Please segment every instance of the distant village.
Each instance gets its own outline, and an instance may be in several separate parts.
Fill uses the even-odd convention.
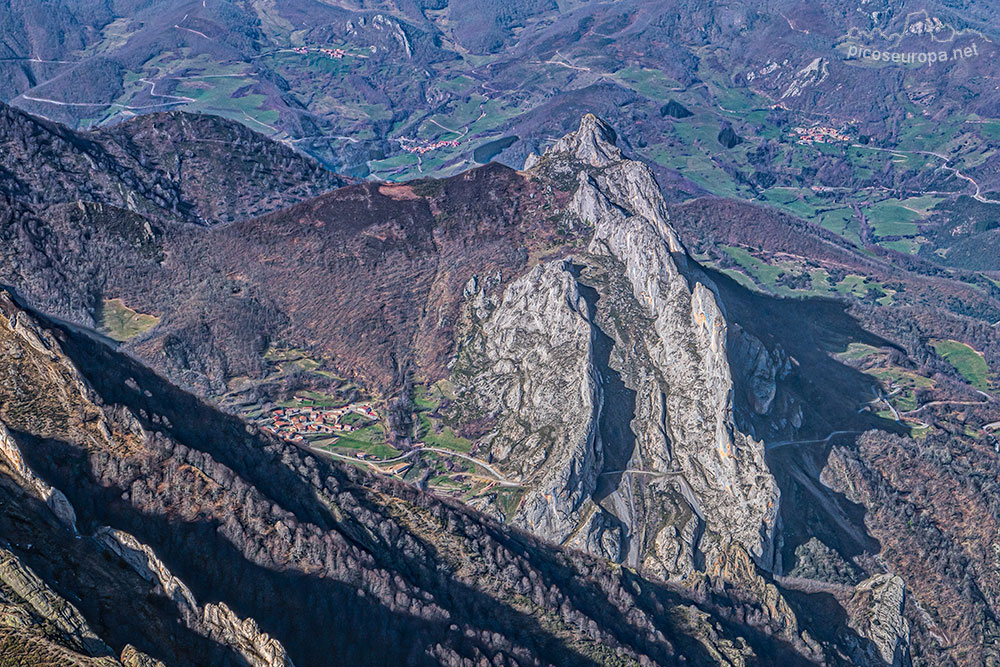
[[[457,140],[438,141],[427,144],[405,143],[401,140],[401,146],[403,150],[411,153],[422,154],[445,147],[458,147],[461,143]]]
[[[796,127],[791,130],[798,138],[799,143],[808,144],[819,143],[849,142],[851,140],[849,136],[837,129],[824,126],[816,126],[808,128]]]
[[[370,421],[378,421],[378,415],[371,403],[361,402],[335,408],[306,406],[275,408],[266,417],[267,423],[262,427],[265,431],[279,436],[293,442],[304,443],[304,435],[319,435],[323,434],[334,435],[356,430],[360,426],[345,422],[344,418],[350,414],[356,414]]]
[[[310,52],[310,50],[323,54],[332,59],[343,59],[347,54],[345,50],[341,48],[332,49],[324,47],[313,47],[311,50],[310,47],[301,46],[292,49],[295,53],[304,55]]]

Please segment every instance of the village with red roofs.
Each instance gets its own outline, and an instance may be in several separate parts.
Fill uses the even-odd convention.
[[[307,406],[274,408],[265,418],[265,423],[262,427],[265,431],[282,437],[293,442],[304,443],[304,436],[325,434],[334,435],[353,431],[359,428],[359,422],[368,423],[378,421],[378,415],[372,403],[362,402],[334,408]],[[359,415],[362,419],[357,421],[344,419],[349,415]]]
[[[824,143],[847,142],[851,141],[850,137],[842,131],[835,128],[824,126],[814,126],[809,128],[797,127],[793,128],[792,132],[798,139],[799,143],[805,144],[818,143]]]

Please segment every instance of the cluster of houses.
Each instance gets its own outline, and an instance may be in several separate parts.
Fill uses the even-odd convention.
[[[817,126],[808,128],[796,127],[791,131],[796,134],[800,143],[823,143],[846,142],[850,142],[850,137],[838,129],[824,126]]]
[[[431,151],[446,147],[458,147],[460,143],[458,140],[449,140],[445,141],[438,141],[427,144],[419,145],[402,143],[403,150],[411,153],[424,154]]]
[[[332,59],[341,59],[346,56],[346,51],[341,48],[329,49],[331,48],[320,47],[318,51]],[[293,49],[294,53],[306,55],[309,51],[309,47],[301,46]]]
[[[269,423],[263,426],[264,430],[295,442],[303,442],[303,435],[338,434],[355,430],[358,426],[342,421],[345,416],[352,413],[360,415],[368,420],[377,421],[379,417],[372,404],[363,402],[335,408],[307,406],[276,408],[269,413]]]

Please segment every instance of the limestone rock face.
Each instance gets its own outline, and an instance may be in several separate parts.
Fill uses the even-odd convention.
[[[126,667],[166,667],[162,661],[157,660],[138,650],[130,644],[123,647],[121,658],[121,663]]]
[[[495,421],[495,428],[480,442],[480,450],[523,485],[523,500],[507,519],[542,536],[669,577],[682,578],[710,566],[736,546],[766,569],[773,564],[780,492],[765,463],[763,444],[738,430],[733,416],[734,384],[729,349],[730,331],[713,283],[688,256],[667,217],[665,205],[651,171],[641,163],[624,159],[609,126],[588,114],[577,131],[557,142],[533,168],[563,174],[575,168],[578,186],[567,209],[594,232],[586,253],[540,265],[499,294],[486,283],[470,285],[468,320],[454,371],[455,383],[465,390],[461,400]],[[757,340],[741,332],[741,372],[749,374],[750,401],[757,413],[766,414],[774,397],[774,381],[782,362]]]
[[[11,437],[6,427],[0,422],[0,454],[13,471],[21,477],[22,482],[40,496],[60,521],[69,529],[76,533],[76,517],[74,509],[64,494],[60,491],[52,487],[37,476],[26,463],[18,446]]]
[[[501,294],[488,299],[481,291],[469,319],[474,335],[466,346],[458,372],[467,376],[484,412],[499,415],[502,424],[491,439],[490,456],[529,489],[517,513],[511,519],[514,523],[556,542],[563,542],[578,526],[594,491],[603,460],[597,425],[602,399],[599,382],[593,363],[593,333],[589,306],[581,294],[570,262],[560,261],[539,265],[511,285]]]
[[[547,153],[569,153],[579,160],[588,164],[593,167],[605,167],[620,161],[622,157],[620,149],[615,145],[616,135],[614,131],[609,125],[592,114],[586,114],[583,118],[578,131],[567,135],[557,142]]]
[[[110,649],[91,629],[76,607],[56,593],[9,549],[0,547],[0,627],[12,627],[24,630],[39,626],[51,627],[45,638],[48,652],[78,652],[85,656],[103,657],[111,655]],[[117,664],[116,660],[106,658],[98,662],[83,660],[74,664]],[[21,640],[28,639],[22,635]]]
[[[770,351],[757,339],[741,331],[736,340],[734,355],[740,365],[746,379],[745,398],[756,415],[767,415],[771,410],[777,390],[776,380],[783,371],[788,371],[785,367],[787,360],[783,359],[777,354]]]

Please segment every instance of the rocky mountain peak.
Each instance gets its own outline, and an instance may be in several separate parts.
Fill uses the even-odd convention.
[[[777,642],[725,621],[713,608],[677,591],[577,552],[563,551],[409,486],[326,460],[215,411],[89,335],[60,328],[0,293],[0,375],[11,380],[0,385],[0,588],[0,651],[4,658],[49,655],[60,659],[17,663],[139,667],[211,665],[285,666],[337,665],[608,664],[608,655],[637,665],[678,663],[676,656],[694,656],[690,664],[714,664],[720,654],[730,664],[741,664],[751,651],[764,655],[788,652]],[[552,345],[574,344],[580,372],[588,373],[591,348],[587,289],[578,290],[573,262],[534,268],[524,276],[524,296],[540,289],[550,298],[532,306],[541,325],[548,312],[560,312],[566,331],[552,331],[523,322],[519,335],[536,339],[540,356]],[[576,484],[573,473],[563,479],[545,478],[553,496]],[[585,446],[577,448],[583,469],[596,471]],[[377,633],[386,637],[376,652],[366,638]],[[572,511],[572,499],[551,500],[561,511]],[[583,401],[599,396],[596,376]],[[514,302],[503,304],[495,313],[517,312]],[[549,415],[558,416],[559,405],[549,400]],[[583,434],[575,445],[597,442]],[[559,519],[538,507],[539,517]],[[545,403],[541,394],[524,399]]]
[[[469,343],[460,351],[455,378],[476,413],[501,415],[498,425],[483,440],[483,451],[526,491],[518,506],[504,511],[505,519],[544,537],[671,578],[683,579],[722,560],[735,545],[765,568],[772,568],[780,491],[765,462],[763,444],[741,431],[733,417],[734,370],[730,362],[730,339],[745,334],[730,329],[714,283],[688,255],[670,221],[659,187],[647,165],[624,157],[608,124],[588,113],[577,130],[559,141],[537,161],[532,173],[578,184],[566,211],[592,232],[586,252],[544,264],[506,286],[503,293],[477,294],[472,301],[492,304],[469,313]]]
[[[583,116],[578,130],[566,135],[548,150],[545,154],[569,153],[579,160],[594,167],[606,167],[623,159],[622,152],[617,146],[617,135],[610,125],[593,114],[589,113]]]

